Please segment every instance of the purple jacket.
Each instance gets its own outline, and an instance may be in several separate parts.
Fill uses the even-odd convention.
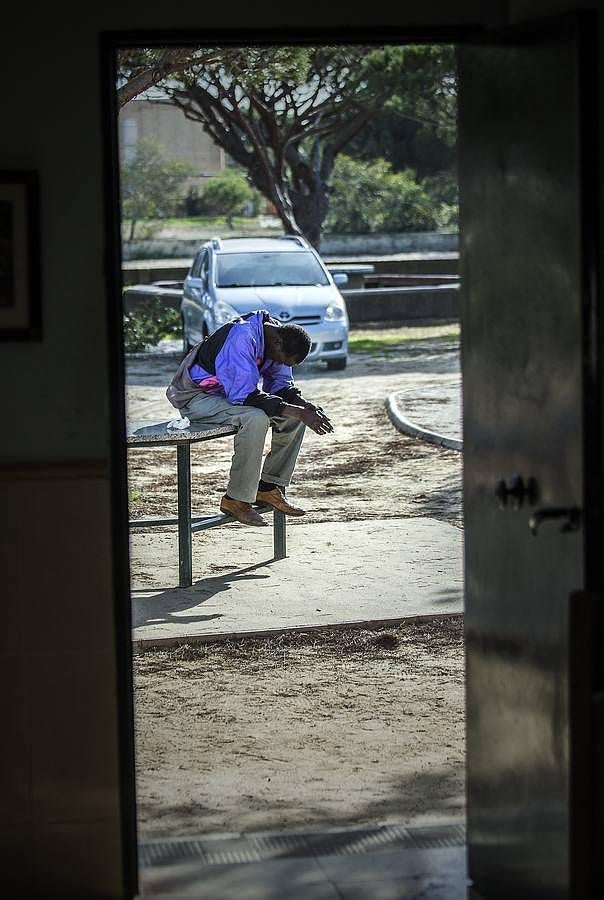
[[[269,417],[278,416],[286,403],[301,403],[301,394],[294,383],[291,367],[277,363],[265,357],[263,324],[267,321],[276,326],[282,324],[271,317],[266,310],[259,310],[242,316],[220,327],[202,342],[194,346],[181,363],[166,392],[169,401],[177,408],[181,408],[200,392],[222,396],[234,404],[251,405],[263,409]]]

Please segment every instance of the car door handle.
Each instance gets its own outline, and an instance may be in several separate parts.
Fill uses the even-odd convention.
[[[530,517],[528,522],[530,531],[536,537],[543,522],[554,520],[563,520],[560,529],[561,532],[566,533],[576,531],[580,528],[582,517],[581,509],[577,507],[562,508],[551,507],[536,510]]]

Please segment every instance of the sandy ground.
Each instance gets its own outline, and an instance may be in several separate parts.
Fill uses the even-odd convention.
[[[450,821],[463,814],[464,740],[462,618],[456,617],[386,629],[356,629],[182,646],[168,650],[149,650],[135,654],[138,806],[141,837],[336,825]],[[405,517],[430,517],[461,528],[461,455],[398,434],[387,418],[383,399],[394,390],[411,391],[414,384],[445,389],[459,377],[458,343],[439,336],[439,328],[412,332],[419,338],[379,352],[354,354],[346,371],[331,374],[319,365],[301,367],[296,376],[306,396],[321,403],[336,424],[333,436],[306,435],[290,496],[309,510],[303,521],[323,523]],[[173,449],[137,450],[128,456],[132,515],[176,511]],[[128,359],[127,412],[131,421],[171,418],[174,413],[163,392],[177,361],[172,355]],[[202,514],[217,508],[232,451],[229,439],[192,453],[195,510]],[[134,557],[131,564],[138,585],[146,579]]]
[[[374,631],[356,629],[186,646],[168,651],[149,651],[136,657],[137,755],[140,829],[142,837],[365,824],[449,822],[463,815],[463,692],[462,617]]]
[[[417,342],[408,341],[383,353],[354,353],[345,372],[327,372],[323,364],[303,365],[296,370],[296,379],[308,399],[321,404],[335,425],[334,434],[319,436],[307,431],[290,492],[293,501],[307,508],[304,523],[410,516],[429,516],[461,527],[461,458],[459,452],[441,449],[398,433],[388,419],[384,404],[386,394],[411,388],[443,385],[443,390],[459,380],[459,344],[432,336],[447,327],[419,329],[429,336]],[[142,517],[152,514],[176,515],[176,492],[173,448],[140,448],[129,454],[129,484],[132,516]],[[165,388],[177,365],[177,358],[168,355],[129,360],[127,378],[127,412],[129,421],[174,419],[176,412],[165,397]],[[232,440],[228,439],[192,448],[193,512],[198,515],[218,511],[232,454]],[[386,334],[398,331],[406,336],[411,329],[390,329]],[[296,527],[296,520],[291,518],[289,527]]]

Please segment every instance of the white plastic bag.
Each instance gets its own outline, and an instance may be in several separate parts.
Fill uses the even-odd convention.
[[[183,430],[189,427],[191,423],[187,416],[181,418],[173,419],[167,423],[167,430]]]

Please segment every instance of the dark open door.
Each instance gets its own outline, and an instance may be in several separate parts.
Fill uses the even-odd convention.
[[[460,147],[466,569],[468,839],[470,872],[476,896],[483,898],[582,898],[590,895],[595,782],[592,762],[591,699],[600,675],[592,666],[590,638],[596,628],[601,578],[600,362],[597,329],[597,121],[594,22],[588,15],[510,31],[487,44],[460,48]]]

